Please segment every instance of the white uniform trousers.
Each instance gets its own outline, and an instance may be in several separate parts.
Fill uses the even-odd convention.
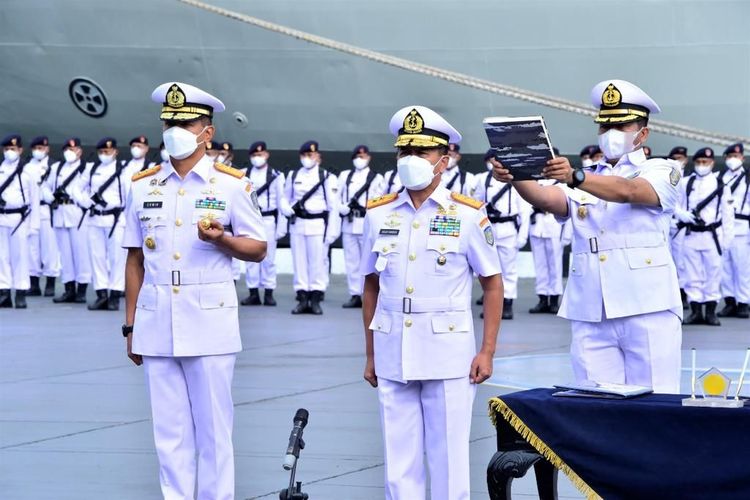
[[[468,377],[455,379],[411,381],[404,383],[378,378],[378,390],[385,456],[385,496],[387,500],[423,500],[426,496],[426,474],[423,457],[426,452],[430,475],[431,500],[461,500],[470,498],[469,444],[473,402],[477,385],[471,384]]]
[[[517,283],[518,279],[517,262],[518,251],[517,246],[517,236],[514,235],[497,239],[495,243],[500,262],[504,292],[504,298],[509,299],[517,299]]]
[[[245,270],[244,262],[236,258],[232,258],[232,262],[231,266],[233,279],[235,282],[239,280],[242,274]]]
[[[233,417],[233,406],[231,388],[236,354],[184,357],[143,357],[146,379],[151,402],[154,438],[160,465],[160,480],[162,493],[165,500],[230,500],[234,498],[234,461],[232,439]],[[196,453],[197,457],[197,495],[196,491]]]
[[[342,243],[344,254],[347,277],[347,282],[349,294],[353,296],[362,294],[363,284],[363,279],[359,271],[362,252],[363,235],[343,232],[342,235]]]
[[[683,246],[684,234],[685,228],[678,232],[674,229],[670,229],[670,248],[673,260],[674,261],[677,273],[679,286],[683,289],[685,288],[685,272],[684,259],[682,250]]]
[[[60,275],[60,258],[54,231],[50,224],[49,220],[41,219],[39,232],[29,235],[30,275],[38,277],[40,276],[57,277]],[[42,206],[41,210],[46,210],[47,206]]]
[[[266,234],[267,246],[266,256],[264,260],[259,263],[251,262],[246,262],[246,284],[248,288],[254,288],[275,289],[277,285],[277,272],[275,260],[275,256],[277,247],[276,232],[276,220],[271,216],[263,217]]]
[[[88,226],[82,226],[80,230],[75,227],[58,227],[54,228],[57,244],[60,252],[61,264],[61,278],[64,283],[74,281],[88,284],[91,280],[91,267],[87,239]]]
[[[725,250],[723,256],[723,268],[721,286],[721,292],[724,297],[734,297],[740,303],[750,303],[750,234],[743,235],[735,235],[732,244],[729,249]]]
[[[306,235],[291,233],[290,239],[293,261],[294,273],[293,286],[295,291],[325,291],[328,278],[328,271],[326,251],[327,247],[324,243],[324,235]]]
[[[536,294],[548,296],[561,295],[563,290],[562,283],[563,253],[563,246],[560,238],[542,238],[534,236],[530,236],[530,243],[535,270],[535,284]]]
[[[30,287],[29,270],[29,262],[28,241],[27,224],[25,221],[11,237],[11,233],[15,226],[8,227],[0,226],[0,289],[7,289],[26,290]]]
[[[572,331],[571,352],[573,369],[577,381],[590,380],[602,382],[651,386],[656,393],[680,393],[681,349],[682,331],[680,318],[669,310],[651,313],[612,319],[604,319],[600,322],[572,321]]]
[[[721,297],[720,288],[722,259],[715,247],[698,249],[687,244],[682,247],[685,276],[684,290],[689,301],[701,303],[709,301],[718,301]]]
[[[115,226],[112,236],[108,238],[111,228],[92,226],[88,228],[89,251],[93,278],[93,285],[96,290],[101,290],[105,289],[119,291],[124,291],[125,269],[127,250],[121,247],[124,231],[123,220]]]

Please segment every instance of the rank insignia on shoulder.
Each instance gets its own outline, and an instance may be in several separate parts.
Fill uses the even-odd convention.
[[[239,179],[243,178],[246,175],[243,171],[226,165],[218,162],[214,163],[214,168],[218,171]]]
[[[672,167],[669,178],[670,180],[671,185],[676,186],[677,186],[681,178],[681,175],[678,169],[674,167]]]
[[[385,195],[373,199],[369,201],[367,205],[367,209],[369,209],[388,204],[398,198],[398,193],[393,193]]]
[[[142,171],[137,173],[132,176],[131,181],[134,182],[140,179],[154,175],[161,170],[161,165],[158,165],[151,168]]]
[[[493,246],[494,246],[495,241],[494,239],[494,235],[491,226],[486,226],[483,231],[484,233],[485,239],[488,245]]]
[[[473,208],[479,210],[484,204],[483,202],[462,194],[455,192],[451,192],[451,199],[459,203]]]

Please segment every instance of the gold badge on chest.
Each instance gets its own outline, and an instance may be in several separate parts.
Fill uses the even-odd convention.
[[[154,238],[150,236],[149,236],[145,238],[144,243],[147,248],[153,251],[156,247],[156,243]]]
[[[578,218],[582,220],[586,218],[588,214],[588,209],[584,206],[579,206],[577,210],[577,214]]]

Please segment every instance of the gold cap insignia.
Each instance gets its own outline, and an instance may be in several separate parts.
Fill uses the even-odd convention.
[[[111,148],[112,146],[112,141],[108,140],[107,142],[106,140],[106,146],[107,148]]]
[[[213,147],[212,142],[206,142],[205,145],[206,149],[209,150],[213,149]]]
[[[602,104],[608,107],[612,107],[620,105],[622,96],[620,92],[611,82],[606,88],[602,95]]]
[[[75,141],[71,139],[71,140],[68,141],[69,148],[70,147],[75,147]]]
[[[412,134],[418,134],[422,133],[424,124],[424,120],[416,109],[412,109],[407,115],[404,120],[403,125],[403,129],[405,133]]]
[[[311,152],[316,152],[316,146],[315,144],[311,144],[310,147]]]
[[[262,146],[258,145],[256,148],[256,152],[262,152]]]
[[[183,107],[186,101],[186,97],[184,93],[180,87],[175,83],[166,94],[166,102],[170,107],[177,108]]]
[[[712,156],[712,152],[709,148],[705,153],[706,157],[710,157]]]
[[[144,136],[141,136],[140,138],[140,142],[143,143],[147,142],[146,141]]]
[[[11,144],[12,146],[16,146],[17,144],[17,140],[15,137],[11,139]]]
[[[229,150],[229,145],[228,143],[224,143],[223,145],[223,149],[225,150]]]
[[[736,153],[740,153],[740,146],[736,145],[735,144],[734,151]]]

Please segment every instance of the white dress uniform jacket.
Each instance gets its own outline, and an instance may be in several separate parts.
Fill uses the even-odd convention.
[[[44,189],[46,189],[43,185],[50,173],[49,158],[48,156],[41,160],[31,159],[24,167],[24,171],[31,175],[36,186],[39,203],[36,209],[39,213],[40,226],[39,233],[33,233],[29,235],[30,267],[30,272],[32,276],[58,277],[60,273],[60,259],[53,228],[51,226],[51,213],[49,205],[45,200]]]
[[[384,174],[384,194],[388,194],[395,193],[402,189],[403,186],[401,182],[396,168],[389,170]]]
[[[456,166],[450,169],[446,169],[442,174],[441,181],[441,185],[450,191],[457,192],[471,197],[475,196],[476,184],[475,175],[459,168],[457,163]]]
[[[727,169],[723,174],[724,184],[728,186],[731,192],[734,206],[734,237],[731,245],[726,249],[723,259],[723,267],[721,288],[723,297],[734,297],[739,303],[750,304],[750,201],[748,195],[750,184],[750,176],[745,168],[741,167],[734,171]]]

